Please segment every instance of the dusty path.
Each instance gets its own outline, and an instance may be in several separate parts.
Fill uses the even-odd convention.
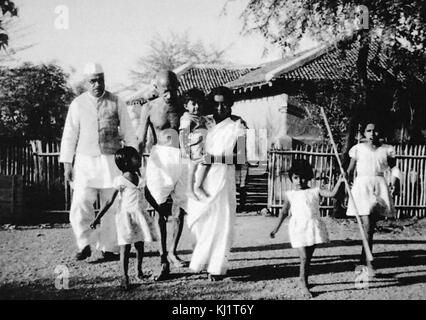
[[[194,274],[186,269],[172,269],[173,274],[170,280],[159,283],[148,280],[142,283],[133,280],[135,284],[130,292],[123,292],[117,289],[119,282],[119,262],[100,262],[98,252],[86,262],[75,262],[72,258],[75,253],[74,241],[69,225],[57,225],[52,228],[23,227],[12,230],[1,229],[0,234],[0,299],[7,299],[203,299],[302,299],[294,284],[298,271],[297,253],[289,247],[286,229],[287,225],[283,226],[275,239],[269,239],[268,234],[276,222],[275,218],[248,214],[237,218],[235,245],[231,255],[229,277],[223,281],[214,283],[207,281],[206,274]],[[407,220],[396,223],[382,223],[375,238],[374,252],[380,277],[369,283],[367,289],[357,289],[355,283],[359,276],[354,271],[361,247],[356,224],[350,220],[336,220],[325,218],[332,241],[316,250],[313,261],[311,281],[316,299],[426,299],[426,220]],[[65,265],[69,271],[69,290],[59,290],[55,288],[55,268],[59,265]],[[155,271],[159,263],[154,244],[146,244],[145,270]],[[180,251],[184,259],[190,260],[192,238],[188,230],[184,230]],[[359,286],[368,284],[358,281]]]

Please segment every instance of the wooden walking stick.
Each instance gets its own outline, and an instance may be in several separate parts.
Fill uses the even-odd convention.
[[[367,261],[373,261],[373,257],[367,240],[364,231],[357,207],[355,202],[348,182],[345,176],[345,172],[342,165],[332,133],[325,113],[323,107],[321,107],[321,113],[323,117],[333,148],[344,182],[349,196],[350,201],[352,202],[355,210],[355,215],[359,228],[362,240],[362,242],[366,255]]]

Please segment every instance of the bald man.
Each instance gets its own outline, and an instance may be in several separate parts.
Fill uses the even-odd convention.
[[[115,204],[109,209],[103,220],[99,230],[92,230],[89,226],[95,215],[93,206],[99,194],[102,206],[114,192],[112,179],[121,174],[114,161],[114,153],[121,148],[122,144],[137,147],[136,136],[129,117],[126,106],[118,97],[105,90],[105,84],[104,73],[100,64],[94,63],[88,63],[84,71],[85,79],[88,90],[73,100],[69,108],[65,124],[61,143],[60,162],[64,163],[65,180],[73,186],[73,194],[70,212],[70,220],[79,251],[76,255],[76,260],[83,260],[91,256],[91,244],[95,244],[97,249],[101,250],[105,260],[111,260],[115,258],[114,254],[118,252],[114,212],[117,208]]]
[[[182,231],[185,212],[182,208],[187,198],[186,185],[182,178],[184,176],[180,155],[178,129],[179,131],[179,119],[183,111],[177,101],[178,79],[172,71],[160,71],[155,78],[155,87],[160,97],[144,105],[141,114],[140,125],[136,132],[139,143],[139,151],[143,152],[145,145],[148,130],[150,127],[155,137],[156,143],[151,150],[146,169],[146,176],[147,182],[145,192],[147,199],[157,212],[157,222],[159,238],[159,250],[161,262],[161,271],[154,279],[158,281],[166,279],[170,271],[169,259],[177,267],[184,267],[187,263],[177,256],[177,247]],[[166,203],[170,194],[173,201],[171,213],[172,231],[172,248],[168,254],[167,250],[167,231],[166,224],[170,211]]]

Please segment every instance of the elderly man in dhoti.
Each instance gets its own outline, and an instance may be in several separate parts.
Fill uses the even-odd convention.
[[[177,247],[182,231],[185,212],[181,208],[185,207],[187,196],[187,184],[185,180],[185,168],[182,164],[181,153],[179,146],[179,124],[182,108],[177,98],[177,92],[179,83],[176,74],[169,70],[162,70],[157,73],[155,80],[155,87],[158,93],[159,97],[152,101],[145,104],[141,110],[140,125],[136,131],[139,143],[139,151],[142,152],[145,148],[146,138],[150,127],[155,143],[151,150],[150,156],[147,162],[146,171],[146,198],[157,212],[157,231],[159,235],[159,248],[161,267],[160,272],[153,278],[157,281],[166,280],[170,272],[170,261],[176,267],[180,268],[186,266],[186,262],[180,259],[177,254]],[[171,249],[167,252],[167,223],[170,215],[172,234]],[[171,212],[167,203],[169,195],[174,200]]]
[[[69,108],[62,137],[60,157],[59,161],[64,163],[65,179],[73,186],[73,194],[70,212],[70,220],[79,251],[76,256],[76,260],[83,260],[91,255],[91,244],[95,244],[97,249],[102,251],[105,260],[110,260],[115,258],[114,254],[119,250],[117,242],[114,214],[117,209],[114,203],[105,216],[99,229],[94,231],[89,226],[95,216],[94,206],[99,194],[101,205],[110,198],[114,191],[113,186],[113,179],[121,174],[114,161],[114,153],[124,145],[137,147],[136,136],[129,117],[126,106],[117,96],[105,90],[104,72],[100,64],[90,63],[85,66],[84,74],[89,90],[80,95],[73,100]]]
[[[208,97],[208,101],[213,107],[213,116],[215,123],[208,131],[205,144],[206,156],[206,163],[211,163],[211,167],[204,181],[204,188],[209,197],[199,201],[192,197],[188,198],[186,209],[188,213],[187,222],[190,229],[195,234],[196,242],[189,268],[196,272],[206,269],[211,281],[221,280],[227,271],[229,254],[233,239],[236,208],[235,163],[242,164],[246,163],[245,146],[246,127],[242,119],[231,114],[234,100],[232,91],[225,87],[217,87],[212,90]]]

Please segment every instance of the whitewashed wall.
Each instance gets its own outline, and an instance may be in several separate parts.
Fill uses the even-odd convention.
[[[273,143],[280,141],[284,141],[290,137],[295,139],[310,140],[320,139],[321,133],[319,128],[314,125],[308,117],[301,118],[287,113],[287,105],[288,97],[285,93],[279,95],[256,99],[236,101],[233,107],[233,114],[240,116],[246,121],[249,128],[260,129],[267,129],[268,147]]]

